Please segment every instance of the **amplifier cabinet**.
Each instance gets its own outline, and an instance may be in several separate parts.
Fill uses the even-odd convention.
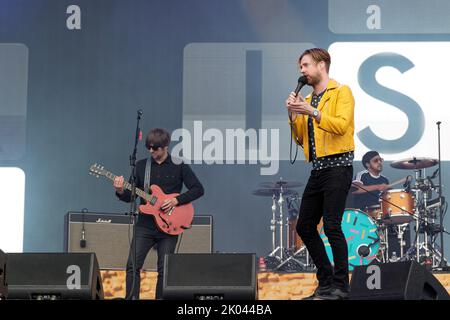
[[[92,252],[96,253],[100,269],[125,269],[130,247],[133,231],[133,227],[130,223],[130,216],[122,214],[102,213],[94,213],[68,212],[65,218],[65,228],[64,247],[67,252]],[[186,230],[179,237],[177,245],[178,253],[212,253],[213,249],[213,220],[211,215],[194,216],[192,227]],[[146,258],[143,269],[149,271],[156,271],[157,260],[156,253],[156,248],[152,248]],[[83,228],[84,230],[85,247],[81,247],[82,233]]]

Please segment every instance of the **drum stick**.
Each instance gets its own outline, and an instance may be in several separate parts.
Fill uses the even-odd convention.
[[[390,188],[398,184],[403,183],[406,181],[407,177],[403,177],[405,178],[402,178],[388,185],[388,188]]]

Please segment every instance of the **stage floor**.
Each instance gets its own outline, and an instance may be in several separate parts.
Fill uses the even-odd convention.
[[[298,300],[303,298],[312,294],[317,285],[315,273],[286,273],[264,272],[259,272],[257,276],[258,278],[258,300]],[[101,270],[105,299],[125,298],[125,270]],[[157,273],[144,271],[141,274],[141,288],[140,299],[154,299]],[[440,281],[450,294],[450,273],[434,273],[435,277]]]

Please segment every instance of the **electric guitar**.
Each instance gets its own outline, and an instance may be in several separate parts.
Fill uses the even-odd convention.
[[[153,216],[157,226],[162,232],[172,235],[179,235],[186,229],[190,229],[194,214],[194,209],[192,204],[190,203],[173,207],[168,213],[164,212],[161,208],[165,200],[173,198],[179,195],[178,193],[166,194],[156,185],[151,185],[150,188],[151,194],[147,193],[136,187],[136,195],[142,198],[146,201],[146,205],[140,205],[139,210],[141,213],[151,215]],[[90,174],[97,177],[104,176],[113,181],[116,175],[104,169],[104,167],[97,164],[95,164],[90,167]],[[124,188],[131,191],[132,187],[131,183],[128,182],[124,182]]]

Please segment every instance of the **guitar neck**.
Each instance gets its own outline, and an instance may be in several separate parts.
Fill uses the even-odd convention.
[[[149,202],[153,201],[152,200],[153,196],[136,187],[135,189],[138,196]],[[117,176],[110,172],[106,171],[104,175],[104,176],[113,181]],[[132,191],[132,184],[128,182],[124,181],[124,189],[126,189],[130,191]]]

